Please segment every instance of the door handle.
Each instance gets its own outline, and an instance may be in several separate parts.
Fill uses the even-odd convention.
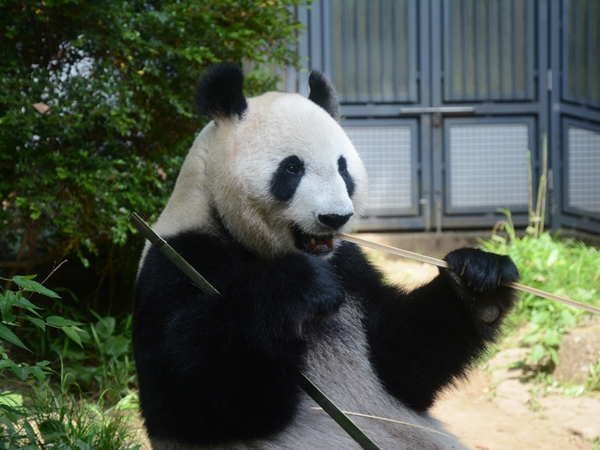
[[[403,107],[399,108],[399,114],[423,114],[427,113],[440,114],[475,114],[477,109],[473,106],[443,106],[441,107]]]

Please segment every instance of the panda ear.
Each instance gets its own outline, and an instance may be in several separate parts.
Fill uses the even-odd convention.
[[[321,71],[311,71],[309,78],[310,93],[308,98],[315,103],[324,109],[337,121],[339,121],[341,115],[340,110],[340,106],[338,97],[334,87],[328,78]]]
[[[248,106],[246,99],[243,93],[243,84],[244,76],[240,67],[233,63],[222,63],[211,66],[201,78],[198,84],[194,100],[195,105],[199,113],[217,121],[231,118],[235,115],[241,119]]]

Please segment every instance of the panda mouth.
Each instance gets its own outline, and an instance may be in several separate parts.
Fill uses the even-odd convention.
[[[296,227],[292,227],[296,247],[301,250],[310,254],[318,255],[330,252],[334,244],[334,237],[332,234],[326,235],[314,235],[305,233]]]

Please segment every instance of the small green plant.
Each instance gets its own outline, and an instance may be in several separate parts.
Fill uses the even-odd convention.
[[[508,235],[508,239],[495,233],[489,241],[481,241],[482,245],[496,253],[509,255],[515,262],[520,271],[521,283],[596,306],[600,305],[600,267],[597,262],[600,258],[600,252],[595,247],[587,247],[583,243],[570,239],[562,239],[544,232],[535,237],[534,231],[530,227],[524,237],[517,237],[508,211],[503,211],[508,217],[503,226]],[[530,357],[534,362],[542,364],[549,362],[558,363],[557,349],[559,348],[564,330],[575,326],[582,315],[587,314],[582,310],[537,297],[531,294],[522,294],[512,319],[518,324],[527,323],[528,327],[522,342],[532,348]]]
[[[2,320],[0,324],[0,374],[6,381],[0,391],[0,450],[35,449],[87,450],[91,449],[134,450],[139,448],[134,430],[139,428],[129,426],[136,418],[137,397],[129,391],[123,396],[122,384],[129,385],[134,378],[130,346],[131,318],[126,319],[124,333],[118,334],[116,319],[98,317],[98,322],[88,325],[56,315],[42,315],[43,308],[26,298],[26,294],[38,294],[58,301],[60,296],[32,279],[36,276],[18,277],[11,278],[18,290],[6,290],[0,294],[0,309]],[[61,364],[59,386],[51,384],[59,377],[47,360],[33,362],[37,334],[46,335],[52,327],[63,332],[52,342],[60,344],[61,362],[68,361],[67,369]],[[71,366],[73,354],[84,354],[95,363],[89,367],[98,374],[98,388],[94,390],[92,398],[84,396],[81,391],[73,393],[73,386],[78,387]]]
[[[600,391],[600,356],[595,363],[589,363],[589,375],[587,379],[586,388],[589,390],[595,390]]]
[[[0,393],[0,449],[7,450],[25,449],[30,450],[37,450],[54,448],[64,450],[136,450],[140,448],[136,427],[131,426],[136,417],[132,410],[137,408],[137,404],[128,399],[107,410],[104,409],[102,399],[92,402],[76,397],[65,389],[59,389],[57,394],[47,383],[38,388],[19,392],[5,391]]]
[[[7,369],[23,381],[27,380],[31,375],[41,383],[45,378],[49,362],[45,360],[37,362],[33,365],[25,362],[18,362],[9,356],[11,348],[16,347],[31,352],[31,351],[13,330],[22,327],[22,324],[28,322],[32,324],[38,329],[45,333],[47,327],[61,329],[67,337],[75,342],[80,346],[82,345],[78,332],[80,323],[58,316],[49,316],[44,318],[40,313],[43,308],[35,304],[29,299],[25,297],[25,293],[38,294],[54,299],[60,298],[58,294],[46,288],[41,284],[34,281],[35,275],[30,276],[14,276],[11,281],[20,288],[16,291],[6,290],[0,294],[0,311],[1,315],[0,330],[0,376]],[[0,280],[9,281],[6,279],[0,277]]]
[[[122,320],[118,320],[114,317],[102,317],[91,311],[98,321],[84,325],[78,333],[84,347],[80,348],[71,344],[67,339],[57,339],[53,344],[54,348],[69,365],[65,370],[67,374],[67,384],[74,384],[87,390],[104,392],[106,397],[115,401],[131,393],[131,388],[134,384],[136,379],[134,362],[131,345],[132,315],[130,314]]]

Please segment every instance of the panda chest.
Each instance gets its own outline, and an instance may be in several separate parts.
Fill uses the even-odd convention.
[[[338,313],[327,325],[327,329],[309,342],[309,348],[306,360],[305,371],[309,379],[324,391],[326,395],[340,407],[353,408],[364,407],[365,403],[369,403],[373,396],[379,397],[382,392],[382,387],[369,359],[369,349],[365,331],[362,322],[363,312],[353,299],[349,299],[340,309]]]

